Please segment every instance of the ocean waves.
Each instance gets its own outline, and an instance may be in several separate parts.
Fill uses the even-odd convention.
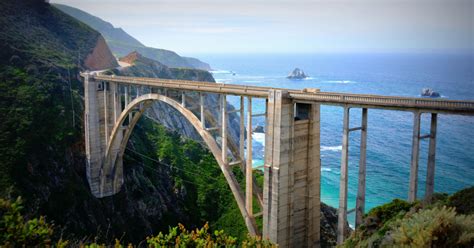
[[[324,151],[328,151],[335,152],[342,151],[342,146],[321,146],[321,150],[322,152]]]
[[[330,80],[328,81],[320,81],[323,83],[340,84],[352,84],[357,83],[356,81],[346,80]]]

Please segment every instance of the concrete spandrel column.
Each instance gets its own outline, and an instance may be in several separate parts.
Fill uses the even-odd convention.
[[[273,162],[273,158],[272,154],[273,148],[273,131],[274,101],[274,97],[275,90],[270,90],[268,98],[266,101],[266,114],[267,112],[265,123],[266,121],[265,140],[264,173],[263,198],[263,233],[262,231],[263,238],[270,239],[270,227],[272,223],[271,214],[270,216],[271,210],[271,196],[272,196],[271,192],[272,172],[273,172],[271,167]]]
[[[220,99],[221,101],[220,107],[221,107],[221,133],[221,144],[222,156],[222,160],[226,165],[228,164],[227,151],[227,116],[228,118],[227,111],[226,107],[227,109],[226,95],[221,95]]]
[[[425,202],[430,203],[431,203],[434,190],[435,167],[436,142],[437,124],[437,114],[432,112],[431,117],[430,137],[429,144],[429,150],[428,157],[427,172],[426,183],[425,198]]]
[[[350,107],[344,107],[343,128],[343,133],[342,148],[340,177],[339,200],[338,217],[337,240],[337,244],[342,244],[346,235],[347,209],[347,200],[348,192],[347,194],[348,186],[348,163],[349,141],[349,125]]]
[[[368,108],[362,108],[362,117],[360,149],[359,169],[358,178],[358,190],[356,204],[356,227],[360,226],[362,222],[365,211],[365,203],[366,181],[366,164],[367,132],[368,112]]]
[[[409,188],[409,192],[408,201],[413,203],[417,197],[418,175],[419,152],[420,130],[420,120],[421,112],[414,112],[414,120],[412,140],[412,151],[411,160]]]
[[[252,182],[253,184],[253,180],[252,171],[253,173],[252,164],[252,155],[253,151],[252,146],[252,98],[248,96],[247,117],[247,152],[245,173],[246,191],[246,209],[250,216],[254,215],[253,214],[253,196],[252,191],[253,187]],[[244,116],[241,116],[242,121]],[[243,110],[243,105],[242,108]]]

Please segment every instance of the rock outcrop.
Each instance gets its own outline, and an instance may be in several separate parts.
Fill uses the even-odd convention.
[[[84,63],[86,68],[93,71],[98,70],[103,70],[117,67],[118,65],[115,58],[112,54],[103,37],[100,35],[97,40],[96,45],[93,50],[87,57]]]
[[[255,133],[264,133],[265,131],[264,132],[264,127],[259,125],[257,126],[253,129],[254,134]]]
[[[289,79],[303,79],[308,77],[309,76],[305,74],[304,71],[298,68],[296,68],[286,77]]]
[[[133,65],[119,70],[112,70],[113,74],[124,76],[131,76],[172,79],[213,82],[215,81],[211,74],[207,71],[195,69],[179,68],[170,68],[157,61],[153,60],[142,55],[138,52],[134,51],[119,60]],[[162,124],[169,129],[174,130],[186,137],[196,140],[202,140],[199,134],[194,128],[178,111],[164,103],[160,102],[155,102],[151,110],[147,112],[147,116]],[[205,103],[207,114],[216,118],[220,114],[218,109],[214,107],[218,105],[218,96],[215,94],[210,94],[205,97]],[[239,133],[239,117],[235,114],[229,114],[229,134],[233,140],[238,141]],[[199,100],[197,95],[189,95],[186,99],[187,104],[194,106],[199,105]],[[235,109],[232,105],[228,105],[229,110]]]
[[[338,223],[337,209],[334,208],[322,202],[321,203],[321,221],[320,225],[321,241],[321,247],[335,247],[337,239],[337,221]],[[347,238],[352,231],[352,230],[347,222],[345,226],[346,230]]]
[[[441,96],[439,92],[437,92],[430,88],[423,88],[422,91],[421,96],[429,97],[433,97],[434,98],[439,97]]]

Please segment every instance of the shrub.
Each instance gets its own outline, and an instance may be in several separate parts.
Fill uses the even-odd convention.
[[[367,216],[372,216],[377,218],[380,222],[381,223],[385,223],[385,222],[390,220],[400,214],[400,212],[406,212],[410,210],[410,208],[414,206],[414,204],[413,203],[409,203],[403,200],[399,199],[394,199],[392,202],[376,207],[370,210]]]
[[[190,231],[186,230],[182,224],[179,224],[178,227],[170,228],[168,234],[164,234],[160,232],[157,236],[151,237],[147,237],[147,246],[156,248],[161,247],[239,247],[253,247],[258,248],[277,247],[270,242],[270,241],[262,239],[261,237],[248,235],[246,239],[239,245],[236,238],[226,235],[223,230],[214,231],[213,234],[209,233],[209,225],[206,223],[203,228]]]
[[[85,248],[93,248],[112,247],[112,245],[93,243],[72,242],[60,239],[55,242],[50,241],[53,234],[53,224],[47,223],[44,216],[28,220],[21,215],[22,205],[22,201],[19,196],[15,201],[6,200],[0,197],[0,247],[54,247],[63,248],[69,246],[77,246]],[[254,237],[249,235],[240,245],[235,238],[227,234],[222,230],[217,230],[211,233],[209,231],[209,225],[206,223],[203,228],[189,231],[181,223],[176,227],[170,228],[168,234],[159,233],[157,236],[146,237],[146,241],[149,247],[247,247],[254,247],[258,248],[277,247],[266,240],[264,240],[260,237]],[[121,241],[116,239],[113,247],[118,248],[133,247],[133,244],[123,245]]]
[[[147,243],[149,247],[185,247],[236,247],[236,239],[232,237],[227,235],[222,231],[216,231],[212,234],[208,233],[209,227],[207,223],[206,223],[203,228],[190,231],[186,230],[184,226],[180,224],[176,227],[170,228],[168,234],[164,234],[160,232],[157,236],[147,237]]]
[[[23,246],[40,246],[49,245],[51,242],[51,237],[53,233],[53,225],[46,222],[45,217],[36,218],[28,220],[25,220],[21,213],[22,207],[22,201],[19,196],[15,201],[7,200],[0,198],[0,246],[10,247]]]
[[[387,245],[415,247],[472,247],[474,244],[474,215],[456,215],[455,208],[447,208],[444,206],[441,208],[425,209],[406,218],[396,221],[393,226],[390,236],[389,241],[385,242]]]
[[[470,187],[457,192],[449,197],[448,200],[448,205],[456,208],[456,212],[460,214],[474,214],[474,187]]]
[[[274,244],[273,244],[268,240],[266,240],[259,236],[254,236],[248,235],[247,239],[242,242],[242,247],[245,248],[255,247],[256,248],[263,248],[270,247],[274,248],[278,247]]]

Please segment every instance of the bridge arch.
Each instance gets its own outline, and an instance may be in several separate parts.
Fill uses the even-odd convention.
[[[114,187],[119,187],[123,184],[122,169],[122,158],[127,144],[131,134],[136,124],[145,111],[151,106],[154,101],[159,101],[167,104],[176,110],[189,121],[190,124],[194,127],[210,150],[217,162],[233,194],[250,234],[254,235],[259,234],[254,217],[247,212],[245,205],[244,195],[240,187],[238,182],[230,169],[222,159],[222,150],[210,133],[203,128],[200,121],[195,114],[176,101],[169,97],[160,94],[150,93],[138,97],[128,104],[117,119],[112,130],[108,140],[105,152],[104,160],[102,164],[101,173],[103,173],[109,177],[114,177]],[[123,129],[123,124],[130,115],[133,117],[129,121],[128,128]],[[105,180],[107,180],[107,176],[101,177],[101,185],[105,184]]]

